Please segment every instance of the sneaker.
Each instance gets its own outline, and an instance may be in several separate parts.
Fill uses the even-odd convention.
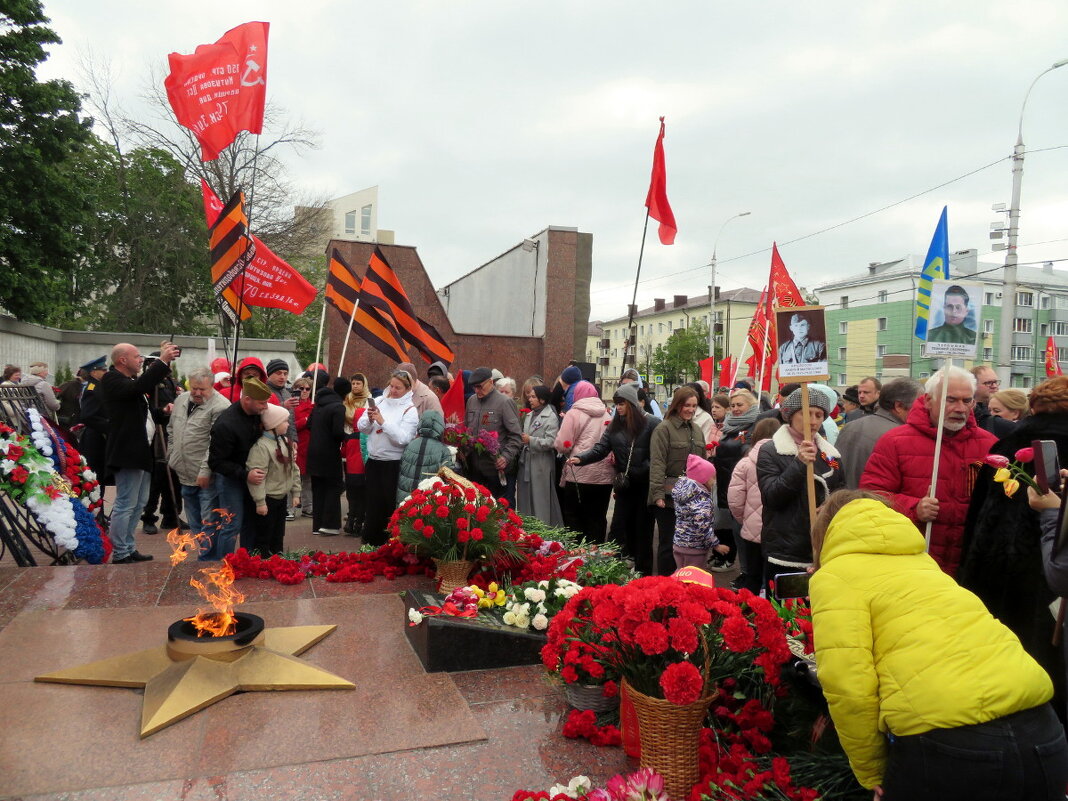
[[[338,536],[338,530],[334,529],[322,529],[318,533],[322,536],[327,537]]]
[[[147,535],[154,535],[158,533],[159,529],[155,524],[144,524],[142,528],[142,532]]]
[[[294,521],[296,518],[292,511],[290,511],[286,513],[285,519],[287,522],[292,521]]]
[[[716,556],[709,564],[708,569],[713,572],[727,572],[732,569],[732,564],[726,557]]]

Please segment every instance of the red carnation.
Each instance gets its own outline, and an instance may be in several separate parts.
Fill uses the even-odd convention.
[[[21,484],[25,482],[29,475],[28,471],[21,465],[17,465],[10,473],[10,479],[14,482]]]
[[[413,527],[417,532],[423,529],[425,524],[423,520],[417,518],[413,523]]]
[[[469,521],[465,518],[459,518],[456,522],[456,526],[458,529],[465,530],[469,528]]]
[[[745,618],[740,615],[734,615],[727,618],[720,629],[724,643],[729,650],[739,653],[746,651],[753,647],[756,641],[756,635]]]
[[[477,527],[472,529],[470,533],[472,538],[477,541],[482,540],[484,535],[482,529]]]
[[[701,675],[697,668],[690,662],[682,662],[669,665],[660,677],[659,683],[664,692],[665,699],[677,705],[685,705],[695,702],[700,698],[704,683]]]
[[[24,453],[23,448],[18,445],[13,444],[8,447],[7,453],[7,457],[12,460],[17,462],[21,459]]]
[[[435,514],[440,518],[446,518],[449,514],[449,510],[447,506],[440,505],[435,510]]]
[[[572,443],[571,441],[567,441],[565,440],[563,444],[564,448],[570,449],[572,447]]]
[[[633,636],[634,641],[642,650],[645,654],[652,655],[660,654],[667,650],[669,642],[668,631],[662,624],[648,621],[637,626],[634,631]]]
[[[465,530],[459,530],[457,533],[457,541],[461,543],[465,543],[470,539],[471,534]]]
[[[490,507],[486,506],[482,506],[477,509],[475,516],[477,522],[481,523],[485,522],[488,518],[491,512]]]

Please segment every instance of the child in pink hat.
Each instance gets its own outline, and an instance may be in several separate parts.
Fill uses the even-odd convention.
[[[728,546],[721,544],[714,533],[715,504],[714,490],[716,475],[714,464],[692,453],[687,459],[685,476],[678,479],[672,491],[676,514],[676,523],[673,542],[673,552],[677,568],[690,566],[705,568],[709,548],[713,548],[717,553],[724,554],[729,551]]]

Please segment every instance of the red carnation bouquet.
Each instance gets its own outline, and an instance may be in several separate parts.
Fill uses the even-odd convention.
[[[587,655],[613,673],[622,676],[636,691],[680,705],[687,705],[713,693],[718,682],[730,677],[775,690],[780,686],[780,671],[790,657],[782,620],[769,602],[744,590],[738,592],[683,582],[667,577],[645,577],[622,586],[608,585],[583,589],[553,618],[542,654],[544,665],[568,681],[566,670]]]
[[[446,561],[465,560],[483,560],[495,562],[517,557],[519,553],[519,540],[523,535],[521,518],[509,508],[506,499],[494,499],[488,488],[475,484],[468,486],[439,479],[429,490],[418,489],[394,512],[389,524],[389,530],[410,551],[418,556]]]

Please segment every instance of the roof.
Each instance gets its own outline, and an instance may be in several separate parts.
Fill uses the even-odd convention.
[[[587,332],[587,336],[599,336],[603,333],[602,322],[599,320],[589,321]]]
[[[709,296],[707,292],[702,295],[689,297],[686,304],[677,307],[673,306],[670,298],[665,299],[665,307],[657,312],[655,305],[639,310],[635,316],[636,320],[645,317],[660,314],[697,309],[707,309],[709,305]],[[755,305],[760,302],[761,292],[750,288],[742,288],[731,290],[721,290],[717,301],[717,305],[727,302],[750,303]],[[606,321],[602,325],[628,320],[628,314]]]

